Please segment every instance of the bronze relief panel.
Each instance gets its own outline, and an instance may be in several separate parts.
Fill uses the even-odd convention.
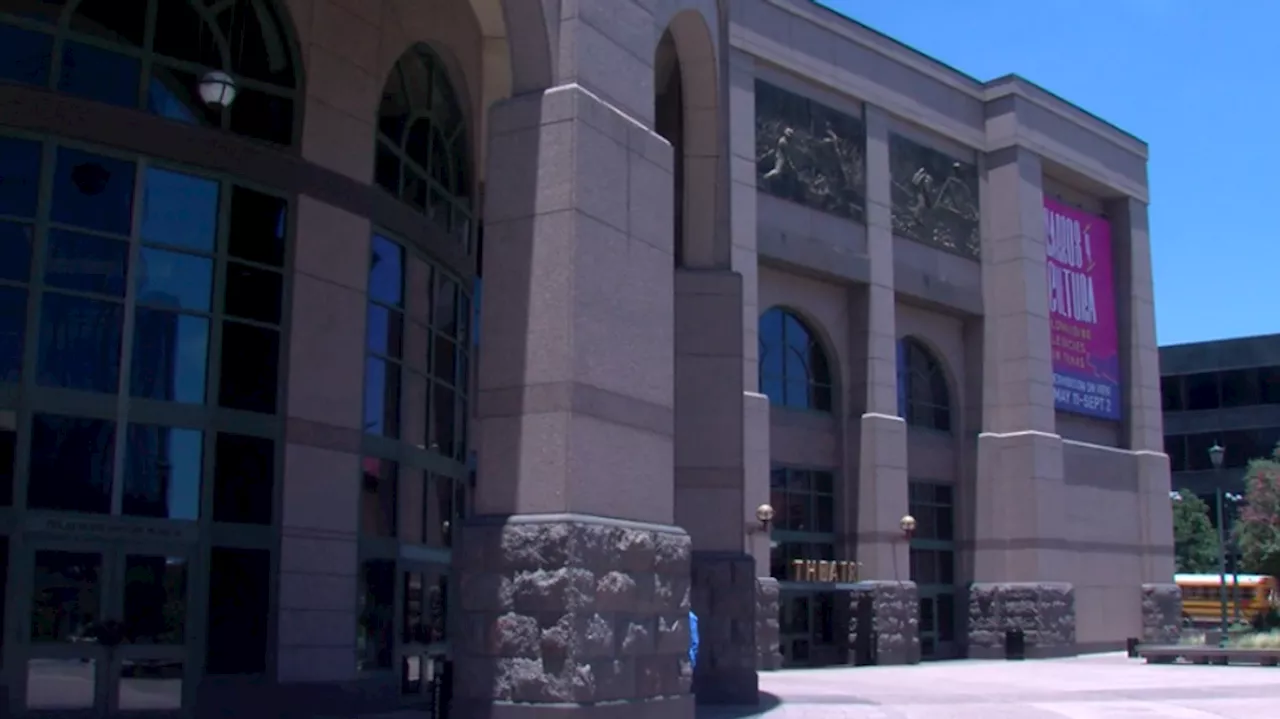
[[[942,152],[915,142],[900,135],[890,133],[890,149],[892,222],[894,234],[926,244],[974,258],[980,255],[978,172],[975,164],[958,160]]]
[[[757,184],[759,189],[781,199],[789,200],[817,210],[859,221],[863,220],[865,207],[865,130],[861,120],[806,98],[758,80],[755,85]]]

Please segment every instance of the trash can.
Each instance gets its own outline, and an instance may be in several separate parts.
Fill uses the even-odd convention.
[[[1127,654],[1129,658],[1138,658],[1139,654],[1138,649],[1140,642],[1139,638],[1131,637],[1127,639]]]
[[[1024,630],[1019,629],[1012,629],[1005,632],[1005,655],[1007,660],[1024,660],[1026,657],[1026,642]]]

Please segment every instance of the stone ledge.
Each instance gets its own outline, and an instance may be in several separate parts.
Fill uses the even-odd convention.
[[[455,696],[462,705],[491,707],[504,702],[513,707],[623,703],[689,696],[692,679],[688,658],[688,615],[690,604],[690,539],[679,528],[569,515],[539,515],[520,517],[483,517],[463,522],[454,554],[458,583],[459,610],[451,616],[456,659]]]
[[[739,552],[698,551],[692,556],[693,607],[699,621],[699,654],[694,679],[697,702],[709,704],[754,705],[758,699],[757,651],[756,566],[753,556]]]
[[[770,577],[761,577],[756,579],[756,635],[757,669],[761,671],[775,671],[781,668],[783,659],[780,644],[780,589],[778,581]]]
[[[1142,603],[1143,632],[1141,642],[1151,644],[1175,644],[1180,640],[1182,625],[1182,600],[1180,588],[1175,584],[1143,584],[1142,589],[1143,596]]]
[[[968,641],[970,658],[1006,658],[1005,640],[1007,631],[1021,630],[1025,636],[1025,658],[1046,658],[1075,655],[1076,651],[1074,593],[1071,583],[1042,582],[1038,583],[974,583],[969,590],[969,632]]]
[[[916,585],[908,581],[864,581],[849,586],[848,627],[848,640],[850,662],[854,664],[914,664],[920,662],[919,625],[919,609]]]

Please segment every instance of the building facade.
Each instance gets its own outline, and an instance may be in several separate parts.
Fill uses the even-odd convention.
[[[1165,433],[1165,450],[1170,459],[1173,489],[1193,491],[1215,510],[1220,490],[1223,497],[1243,496],[1245,470],[1250,460],[1271,456],[1280,440],[1280,334],[1164,346],[1160,348],[1161,386]],[[1216,444],[1224,449],[1221,468],[1214,467],[1208,450]],[[1223,517],[1234,518],[1234,502],[1224,502]],[[1211,521],[1217,526],[1217,511],[1210,511]]]
[[[467,717],[691,717],[694,701],[755,702],[758,670],[781,664],[911,662],[925,656],[1002,656],[1008,631],[1021,631],[1033,656],[1112,648],[1162,622],[1172,567],[1168,458],[1162,453],[1143,143],[1018,77],[979,82],[807,0],[420,0],[0,0],[0,617],[0,699],[11,716],[351,716],[409,706]],[[689,609],[700,615],[701,650],[695,670],[687,659]]]

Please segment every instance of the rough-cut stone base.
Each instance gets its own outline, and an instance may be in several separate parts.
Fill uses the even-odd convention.
[[[916,585],[912,582],[880,581],[865,581],[853,585],[849,593],[848,631],[849,661],[856,665],[877,664],[884,665],[913,664],[920,662],[919,625],[919,609]]]
[[[757,669],[761,671],[775,671],[781,668],[783,659],[780,644],[780,588],[777,580],[769,577],[757,577],[756,582],[756,631]]]
[[[1173,644],[1178,642],[1181,635],[1182,613],[1182,604],[1181,591],[1176,584],[1144,584],[1142,588],[1143,592],[1142,608],[1143,628],[1142,642],[1152,644]]]
[[[969,590],[969,658],[1006,658],[1006,632],[1020,629],[1024,634],[1025,658],[1048,658],[1076,654],[1074,593],[1071,583],[974,583]]]
[[[474,518],[463,523],[454,554],[459,609],[451,618],[455,660],[454,703],[456,716],[483,718],[549,716],[563,710],[574,716],[645,718],[692,717],[688,621],[690,576],[690,540],[681,529],[575,515],[534,515]]]
[[[753,705],[758,701],[758,689],[756,627],[757,620],[755,559],[744,553],[716,552],[694,552],[692,558],[692,604],[699,621],[699,653],[692,686],[698,703],[712,704]]]

